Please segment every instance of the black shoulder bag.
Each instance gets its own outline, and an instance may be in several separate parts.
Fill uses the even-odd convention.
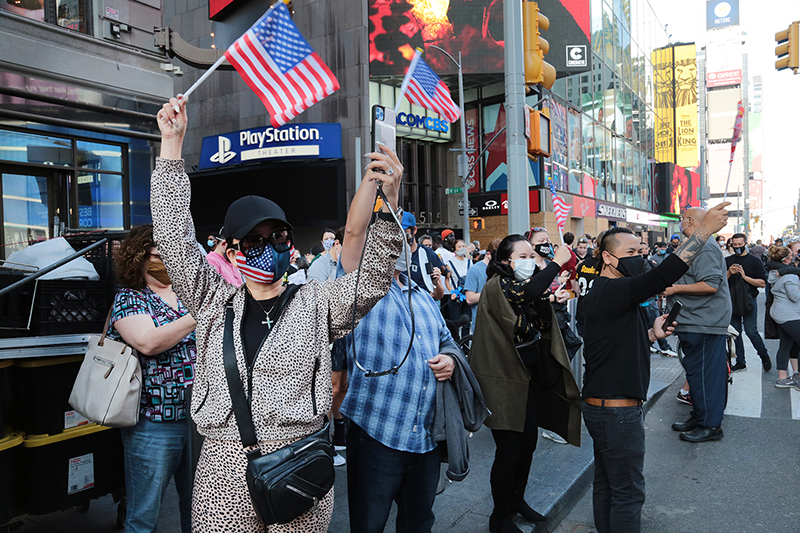
[[[334,482],[333,448],[330,435],[330,423],[326,416],[324,426],[318,431],[300,440],[271,453],[263,455],[258,443],[250,409],[245,396],[243,384],[238,370],[233,339],[233,323],[234,315],[232,307],[227,307],[223,346],[224,367],[240,435],[244,449],[255,446],[254,450],[246,454],[248,461],[246,477],[252,503],[258,517],[267,525],[288,523],[313,507],[329,492]],[[312,401],[316,412],[315,383],[320,361],[316,359],[312,381]]]

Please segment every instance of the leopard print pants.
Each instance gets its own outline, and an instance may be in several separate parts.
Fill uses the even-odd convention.
[[[192,507],[192,532],[197,533],[230,533],[234,532],[261,533],[327,533],[333,510],[334,492],[333,487],[319,503],[317,510],[311,509],[298,517],[290,523],[265,526],[258,517],[252,505],[246,480],[247,460],[240,441],[225,441],[206,438],[203,444],[195,476]],[[259,443],[263,453],[270,453],[290,443],[290,439],[279,441],[267,441]]]

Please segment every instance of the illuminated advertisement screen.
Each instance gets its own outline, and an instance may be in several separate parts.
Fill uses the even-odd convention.
[[[655,158],[661,162],[675,162],[674,149],[674,114],[673,107],[675,102],[674,89],[673,47],[654,50],[651,55],[655,88],[654,113],[656,117],[655,132],[656,137]]]
[[[700,176],[696,173],[672,163],[659,163],[656,167],[656,178],[658,186],[657,204],[657,211],[662,214],[674,214],[678,215],[688,207],[700,207],[700,202],[695,192],[700,185]]]
[[[708,115],[707,128],[709,140],[713,141],[726,140],[730,140],[733,133],[733,128],[737,113],[738,107],[738,103],[742,98],[742,91],[739,87],[730,89],[717,89],[712,91],[708,91],[707,97]]]
[[[698,102],[697,79],[696,49],[694,44],[676,46],[674,52],[675,108],[675,119],[676,147],[677,157],[676,164],[686,168],[694,168],[699,166],[698,155]]]
[[[739,0],[707,0],[707,29],[711,30],[739,24]]]
[[[456,59],[461,51],[464,74],[504,73],[503,0],[368,0],[370,72],[371,76],[403,76],[417,47],[424,49],[426,62],[439,75],[457,73],[457,67],[447,56],[431,46],[439,46]],[[555,67],[559,77],[590,70],[590,0],[539,0],[539,9],[551,20],[550,29],[542,34],[550,44],[550,50],[545,59]]]

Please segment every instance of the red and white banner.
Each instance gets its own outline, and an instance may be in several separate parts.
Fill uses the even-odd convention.
[[[711,72],[707,74],[707,87],[712,88],[733,85],[737,85],[742,83],[742,72],[741,68],[736,70],[731,70],[716,72]]]

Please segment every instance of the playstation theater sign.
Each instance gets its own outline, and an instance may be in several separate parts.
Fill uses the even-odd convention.
[[[256,163],[279,160],[294,159],[338,159],[342,157],[342,148],[341,125],[337,123],[310,123],[287,125],[277,128],[270,126],[245,130],[207,137],[203,138],[199,169],[211,169],[249,163]]]

